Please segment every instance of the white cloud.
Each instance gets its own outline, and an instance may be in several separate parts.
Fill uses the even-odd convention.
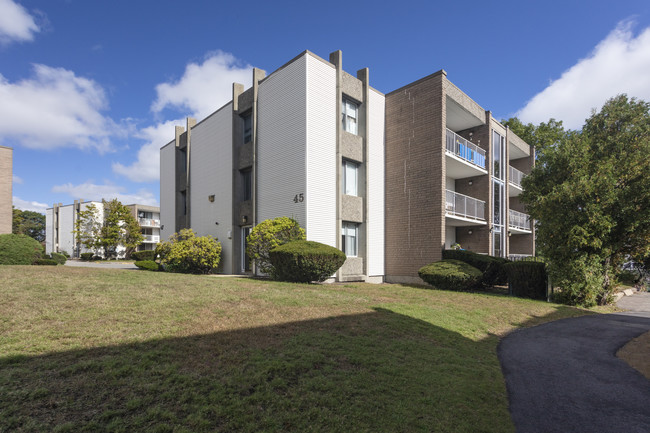
[[[12,178],[14,184],[23,184],[23,179],[16,175],[13,175]]]
[[[12,199],[13,203],[13,206],[18,209],[25,211],[31,211],[38,212],[44,214],[47,208],[52,206],[34,201],[27,201],[20,198],[14,195]]]
[[[232,83],[237,82],[250,88],[252,77],[252,66],[242,63],[231,54],[218,51],[208,54],[202,64],[192,63],[188,64],[182,77],[178,80],[156,85],[157,97],[150,108],[157,114],[167,108],[171,108],[187,112],[188,116],[195,118],[199,121],[232,99]],[[114,172],[122,175],[135,182],[146,182],[159,180],[159,149],[174,138],[174,125],[185,125],[185,120],[167,120],[142,129],[136,136],[146,141],[138,152],[138,160],[128,166],[116,162],[112,166]]]
[[[28,13],[24,7],[16,3],[12,0],[0,0],[0,44],[6,44],[13,41],[30,41],[34,39],[34,34],[40,30],[33,17]]]
[[[604,40],[599,43],[588,57],[580,60],[573,66],[563,73],[559,79],[552,81],[548,87],[533,97],[516,115],[524,122],[538,123],[547,121],[551,118],[563,121],[566,128],[580,129],[590,115],[592,109],[599,110],[608,99],[622,93],[648,101],[650,100],[650,27],[646,28],[635,37],[632,31],[632,22],[626,21],[619,24]]]
[[[43,149],[50,149],[61,147],[96,148],[100,153],[111,150],[110,136],[120,131],[109,117],[105,117],[101,112],[107,108],[107,101],[103,88],[93,80],[77,76],[71,71],[39,64],[35,64],[33,78],[11,83],[0,74],[0,141],[10,138],[28,148]]]
[[[112,168],[115,173],[122,175],[135,182],[146,182],[157,181],[159,178],[159,168],[160,164],[159,151],[162,146],[170,142],[174,137],[174,126],[183,124],[181,120],[171,120],[145,128],[138,132],[136,136],[146,141],[138,152],[138,159],[133,164],[126,166],[120,163],[113,163]]]
[[[99,201],[102,199],[110,200],[116,197],[122,204],[139,204],[157,206],[159,205],[153,193],[145,189],[141,189],[135,193],[126,193],[125,188],[117,185],[108,184],[100,185],[92,183],[92,181],[88,181],[78,185],[68,183],[61,185],[56,185],[52,187],[52,192],[59,193],[65,193],[74,199],[92,200]]]
[[[150,108],[157,113],[169,107],[187,111],[200,120],[220,107],[232,98],[232,82],[241,83],[250,88],[252,77],[252,66],[242,63],[231,54],[217,51],[208,54],[202,64],[192,63],[188,64],[182,77],[176,82],[161,83],[156,86],[157,97]]]

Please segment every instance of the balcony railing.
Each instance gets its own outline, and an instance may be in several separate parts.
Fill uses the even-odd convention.
[[[485,151],[474,144],[448,129],[446,130],[446,151],[457,156],[462,159],[470,163],[483,169],[486,167],[485,160]]]
[[[511,166],[509,168],[509,182],[519,187],[520,188],[522,188],[522,180],[525,175],[523,172]]]
[[[160,221],[161,220],[157,219],[139,218],[138,221],[140,226],[153,227],[160,227]]]
[[[144,239],[144,241],[142,242],[149,243],[158,243],[160,240],[160,236],[158,235],[143,235]]]
[[[530,216],[527,214],[513,210],[509,210],[509,227],[522,230],[530,231]]]
[[[484,221],[485,219],[485,202],[450,190],[446,190],[446,213],[466,218]]]

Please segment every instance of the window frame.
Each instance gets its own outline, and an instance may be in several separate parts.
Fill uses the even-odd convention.
[[[241,116],[242,120],[242,135],[243,143],[245,144],[252,141],[252,112],[249,111]],[[248,127],[247,125],[248,122]]]
[[[344,96],[342,99],[342,106],[341,110],[342,116],[342,126],[343,130],[354,135],[358,135],[359,111],[360,103],[350,98]],[[353,123],[350,121],[353,120]]]
[[[342,162],[342,194],[346,195],[355,196],[359,196],[359,174],[360,164],[354,161],[347,159],[343,159]],[[348,188],[349,186],[348,168],[354,171],[354,184],[353,188]],[[352,189],[354,191],[351,193]]]
[[[342,251],[346,254],[347,257],[358,257],[359,249],[359,223],[349,222],[345,221],[342,222],[341,237],[342,241],[341,246]],[[354,251],[347,251],[351,248],[348,248],[348,238],[352,237],[351,242],[354,242],[350,245]],[[354,232],[352,236],[348,232],[349,230]]]
[[[250,167],[245,169],[240,170],[242,181],[242,201],[248,201],[252,199],[252,168]]]

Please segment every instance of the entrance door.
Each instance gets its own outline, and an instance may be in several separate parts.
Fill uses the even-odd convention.
[[[241,268],[242,272],[251,272],[251,262],[250,258],[246,252],[247,246],[247,238],[251,231],[252,226],[241,227],[241,240],[242,238],[241,245],[242,245],[241,252]]]

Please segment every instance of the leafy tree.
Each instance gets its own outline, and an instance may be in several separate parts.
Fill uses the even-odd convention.
[[[210,236],[197,237],[192,229],[184,229],[179,232],[171,236],[169,241],[162,242],[157,245],[156,251],[156,255],[160,256],[161,263],[166,271],[181,273],[190,273],[207,274],[217,267],[220,261],[222,248],[217,239]]]
[[[88,249],[95,251],[101,250],[106,258],[115,256],[118,246],[125,246],[127,257],[144,239],[140,231],[140,226],[128,207],[124,205],[116,199],[110,201],[102,200],[103,213],[93,204],[88,205],[85,210],[79,212],[79,217],[75,223],[74,233],[79,243]]]
[[[272,249],[293,240],[306,240],[305,230],[301,228],[299,224],[295,219],[287,217],[279,217],[277,218],[264,220],[253,228],[247,238],[247,253],[249,257],[255,261],[259,271],[266,274],[272,274],[273,268],[269,254]]]
[[[45,242],[45,230],[46,228],[45,215],[32,211],[22,211],[19,209],[13,208],[13,216],[12,233],[17,234],[23,234],[31,237],[40,242]]]
[[[507,120],[502,120],[501,123],[508,127],[518,136],[531,145],[535,146],[537,155],[541,154],[548,148],[560,143],[574,133],[574,131],[568,131],[564,129],[562,122],[551,118],[547,124],[543,122],[536,126],[531,123],[523,124],[518,118],[514,117]]]
[[[583,305],[608,302],[614,283],[610,275],[631,257],[641,261],[650,255],[650,183],[647,179],[650,167],[650,103],[620,95],[609,100],[598,113],[593,112],[581,131],[573,131],[560,136],[555,143],[545,145],[531,174],[523,179],[524,192],[520,196],[532,218],[537,220],[537,248],[549,261],[549,272],[555,285],[561,288],[562,300],[568,303]],[[539,127],[532,132],[537,134]]]

